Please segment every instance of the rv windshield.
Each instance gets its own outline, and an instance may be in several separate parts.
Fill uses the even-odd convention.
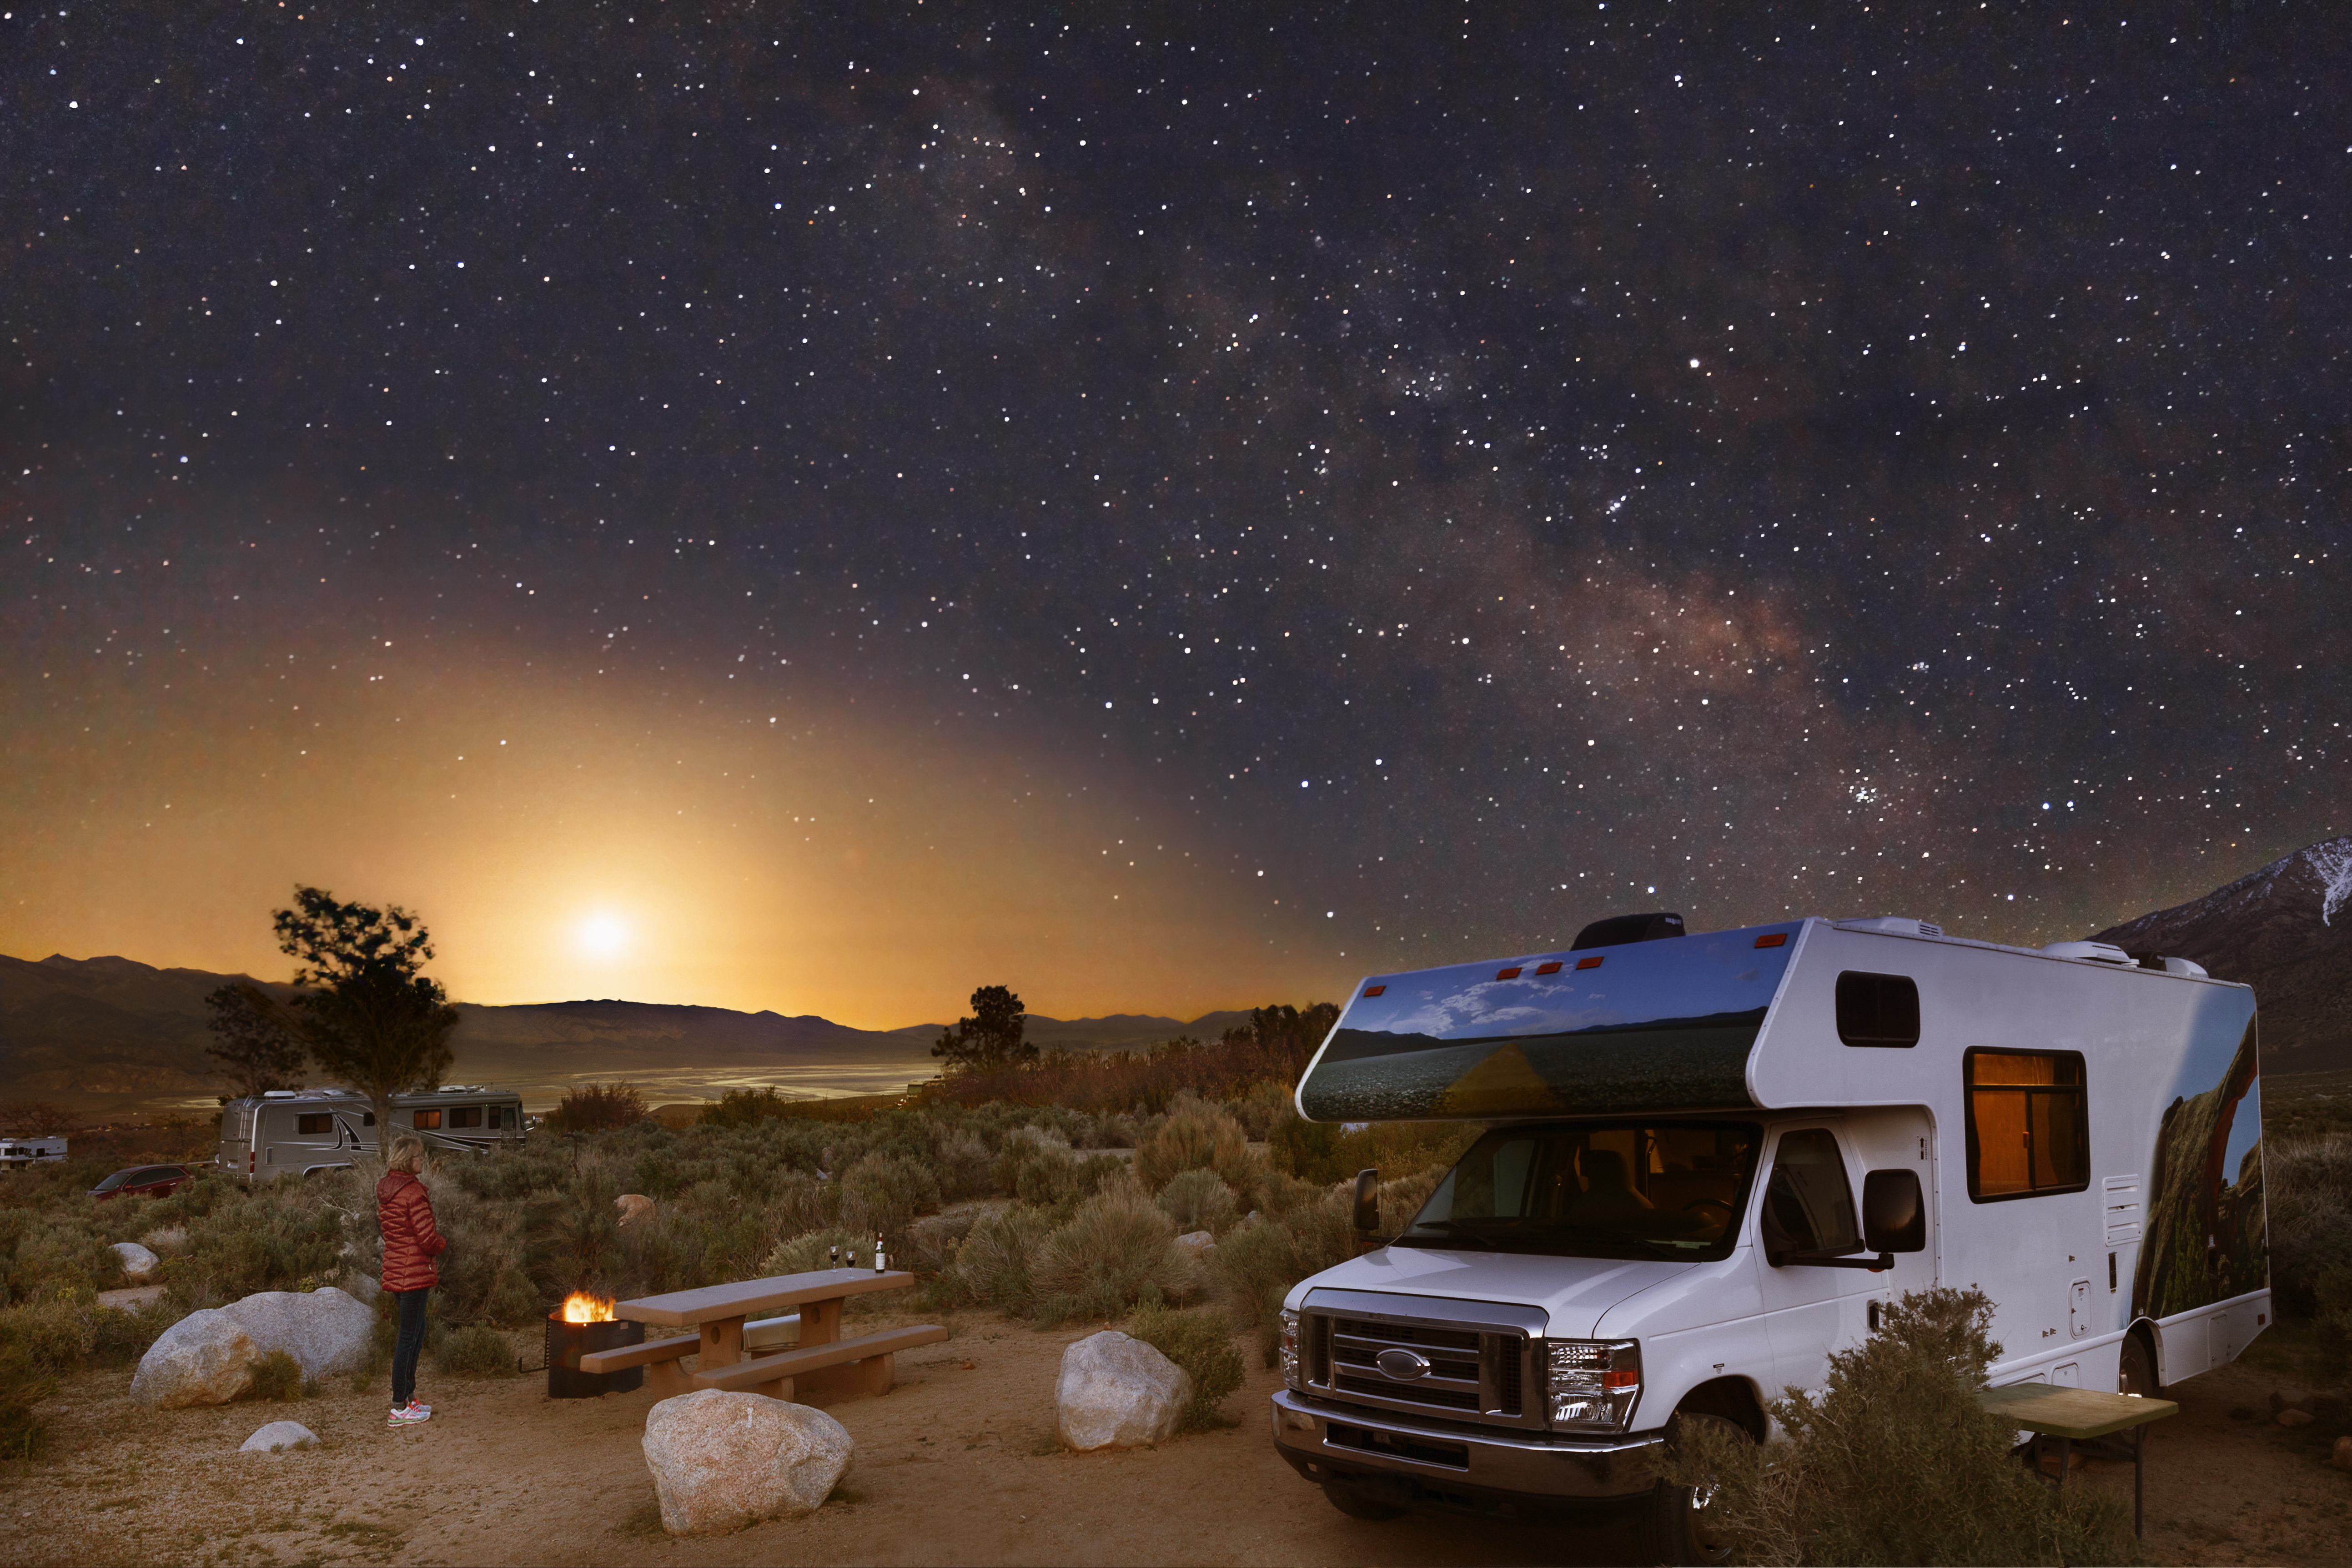
[[[1756,1125],[1742,1123],[1593,1121],[1507,1126],[1489,1131],[1464,1155],[1393,1245],[1420,1247],[1486,1249],[1569,1256],[1704,1260],[1727,1256],[1736,1237],[1761,1136]]]

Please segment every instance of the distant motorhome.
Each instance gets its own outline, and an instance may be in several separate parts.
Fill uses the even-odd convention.
[[[62,1162],[67,1156],[68,1142],[65,1137],[0,1137],[0,1166],[15,1171],[37,1163]]]
[[[288,1174],[304,1176],[375,1160],[382,1142],[375,1114],[369,1099],[343,1087],[273,1091],[228,1102],[221,1120],[220,1167],[258,1184]],[[435,1090],[397,1095],[391,1101],[392,1132],[415,1131],[434,1156],[521,1148],[528,1131],[518,1091],[453,1084]]]

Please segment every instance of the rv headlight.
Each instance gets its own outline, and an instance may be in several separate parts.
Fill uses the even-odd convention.
[[[1298,1352],[1298,1334],[1299,1314],[1297,1310],[1286,1308],[1281,1311],[1278,1342],[1279,1370],[1282,1382],[1294,1390],[1303,1390]]]
[[[1555,1341],[1546,1343],[1546,1364],[1549,1422],[1553,1428],[1622,1430],[1628,1422],[1642,1388],[1638,1342]]]

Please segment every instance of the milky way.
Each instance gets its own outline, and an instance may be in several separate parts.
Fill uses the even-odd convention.
[[[1752,6],[1363,9],[854,5],[834,11],[545,6],[373,13],[18,11],[0,23],[7,206],[5,505],[12,950],[105,939],[82,884],[180,795],[201,797],[268,897],[290,876],[235,802],[264,779],[398,773],[412,813],[459,790],[456,761],[400,752],[435,704],[594,711],[644,809],[760,812],[765,847],[814,810],[771,747],[796,737],[802,791],[835,742],[911,749],[857,775],[928,790],[971,853],[1049,840],[1066,935],[1181,883],[1186,914],[1318,994],[1367,972],[1555,945],[1601,914],[1669,907],[1708,927],[1801,913],[1915,913],[1962,935],[2042,942],[2187,897],[2345,825],[2347,258],[2352,123],[2339,28],[2324,10],[2186,21],[2062,8],[1776,21]],[[985,927],[991,880],[904,805],[891,840],[940,858],[875,923],[911,948],[943,904]],[[169,907],[189,920],[227,873],[194,848],[173,858]],[[1195,973],[1150,992],[1225,1003],[1229,980]],[[527,815],[548,784],[481,785]],[[1114,966],[1131,990],[1156,964],[1130,950]],[[1132,878],[1077,885],[1087,857]]]

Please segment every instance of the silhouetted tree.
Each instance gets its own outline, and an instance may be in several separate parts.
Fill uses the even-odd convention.
[[[971,996],[973,1014],[945,1031],[931,1050],[950,1070],[974,1072],[997,1071],[1008,1067],[1034,1063],[1040,1055],[1036,1045],[1024,1041],[1025,1016],[1021,999],[1003,985],[980,987]]]
[[[294,908],[272,911],[281,950],[299,960],[293,984],[304,988],[286,1008],[249,984],[238,986],[249,1005],[303,1039],[321,1071],[366,1095],[373,1104],[380,1149],[388,1149],[391,1137],[390,1100],[397,1092],[436,1087],[454,1058],[447,1040],[460,1017],[442,985],[420,973],[434,952],[421,920],[395,905],[382,909],[335,900],[325,889],[298,886]]]
[[[72,1111],[50,1102],[26,1100],[0,1100],[0,1131],[12,1135],[39,1137],[62,1135],[74,1130],[79,1120]]]
[[[255,1097],[270,1090],[299,1087],[310,1054],[307,1043],[254,1007],[234,981],[207,994],[204,1001],[210,1014],[208,1027],[216,1040],[205,1053],[217,1064],[212,1071],[230,1084],[233,1097]]]

